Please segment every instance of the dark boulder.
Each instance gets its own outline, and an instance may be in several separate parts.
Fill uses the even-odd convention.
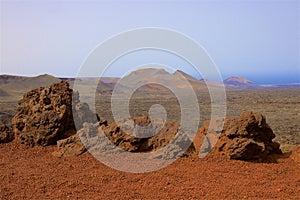
[[[73,93],[72,89],[70,89],[68,82],[62,81],[60,83],[56,83],[48,87],[41,87],[30,91],[24,94],[22,99],[19,101],[18,112],[12,120],[13,128],[16,138],[22,143],[30,146],[39,145],[43,146],[56,144],[57,141],[68,137],[76,132],[72,111],[74,111],[75,118],[80,123],[77,127],[82,128],[81,123],[92,118],[91,115],[96,119],[95,115],[88,108],[87,104],[80,103],[78,93]],[[72,97],[73,99],[73,105],[72,102]]]
[[[224,126],[220,131],[218,126],[213,125],[211,129],[209,129],[209,125],[210,121],[206,121],[202,127],[199,130],[194,140],[194,144],[196,148],[197,153],[202,154],[207,153],[211,151],[212,155],[222,155],[227,157],[231,159],[250,160],[260,159],[265,157],[271,154],[281,154],[280,145],[273,141],[275,135],[272,130],[268,125],[264,116],[263,115],[251,112],[243,112],[239,118],[225,119]],[[212,123],[216,125],[216,120],[213,120]],[[216,145],[208,145],[212,143]],[[201,144],[202,148],[200,150]]]

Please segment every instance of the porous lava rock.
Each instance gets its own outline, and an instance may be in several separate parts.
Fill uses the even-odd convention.
[[[148,152],[157,150],[162,148],[169,144],[175,137],[180,130],[180,126],[178,123],[169,121],[156,121],[156,123],[151,123],[151,120],[149,116],[143,116],[131,119],[127,119],[118,122],[114,122],[107,126],[102,129],[104,133],[109,139],[111,142],[120,148],[129,152]],[[187,143],[186,138],[182,138],[182,140],[176,142],[178,146],[183,145],[182,147]]]
[[[278,142],[273,142],[275,135],[272,130],[266,122],[266,118],[261,114],[245,111],[238,118],[226,119],[223,121],[224,125],[222,129],[220,120],[216,119],[210,121],[206,121],[199,130],[194,140],[194,144],[196,151],[199,155],[205,154],[210,152],[214,156],[221,155],[231,159],[248,160],[262,159],[271,154],[281,154],[280,146]],[[209,126],[211,121],[212,125],[210,129]]]
[[[75,116],[79,116],[79,121],[82,122],[82,119],[89,119],[90,117],[84,116],[88,107],[84,104],[77,106],[80,103],[78,94],[73,92],[70,88],[68,82],[62,81],[47,87],[41,87],[30,91],[24,94],[22,99],[19,101],[18,112],[12,119],[13,129],[16,137],[20,142],[29,146],[39,145],[43,145],[43,146],[55,144],[58,140],[66,138],[75,133],[76,131],[73,118],[72,111],[77,109],[80,113],[75,113]],[[87,115],[91,115],[90,111]],[[73,97],[73,105],[72,102],[72,95]]]
[[[100,136],[105,136],[100,134],[100,127],[105,126],[107,126],[107,121],[102,120],[102,121],[95,123],[90,123],[86,122],[84,123],[82,128],[76,133],[65,139],[64,139],[57,141],[57,150],[52,154],[58,157],[69,156],[75,156],[80,155],[85,152],[92,147],[94,147],[99,144],[100,138]],[[105,143],[101,142],[100,142],[102,146]]]
[[[0,143],[6,143],[10,142],[14,139],[14,135],[11,127],[6,126],[1,120],[0,123]]]
[[[177,157],[186,155],[194,152],[194,148],[190,139],[183,132],[180,128],[179,124],[171,121],[155,120],[151,120],[149,116],[144,116],[140,117],[136,117],[122,120],[115,122],[108,125],[106,120],[94,124],[85,122],[83,128],[78,131],[76,135],[62,141],[58,141],[58,148],[55,155],[59,156],[76,155],[80,155],[84,146],[91,152],[99,153],[120,153],[124,151],[135,153],[142,152],[147,152],[160,151],[155,158],[171,159]],[[188,147],[187,153],[183,152],[187,149]]]

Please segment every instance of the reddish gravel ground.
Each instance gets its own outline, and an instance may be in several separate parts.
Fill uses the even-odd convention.
[[[41,147],[29,148],[13,142],[6,144],[0,144],[0,199],[122,199],[299,199],[300,195],[300,165],[297,165],[291,158],[278,158],[276,163],[258,163],[238,161],[229,161],[222,159],[213,159],[183,158],[178,160],[169,166],[161,170],[155,172],[140,174],[133,174],[114,170],[102,164],[88,153],[76,157],[56,158],[52,154],[56,147]]]

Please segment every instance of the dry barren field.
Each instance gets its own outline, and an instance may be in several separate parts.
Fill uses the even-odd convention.
[[[300,89],[282,89],[278,90],[259,90],[227,91],[227,117],[238,117],[242,111],[247,110],[264,114],[269,124],[277,136],[275,140],[281,143],[282,150],[287,153],[270,157],[263,162],[257,161],[248,162],[208,156],[201,160],[195,155],[185,158],[180,158],[165,168],[154,172],[137,174],[118,171],[104,165],[87,152],[79,156],[64,157],[60,158],[52,154],[57,149],[55,145],[45,147],[37,146],[33,148],[19,143],[15,141],[0,145],[0,199],[298,199],[300,192],[300,178],[299,174],[300,166],[294,160],[289,157],[289,150],[300,143],[300,114]],[[171,93],[142,93],[136,92],[130,100],[129,110],[132,117],[148,114],[149,108],[154,104],[161,104],[166,110],[168,120],[180,121],[180,106],[175,96]],[[109,93],[96,96],[96,109],[101,118],[113,122],[111,111],[111,102]],[[1,118],[7,121],[16,113],[17,98],[1,98]],[[200,122],[210,118],[210,101],[209,94],[205,92],[198,92],[198,97],[201,115]]]
[[[299,199],[300,191],[300,167],[290,158],[279,158],[268,163],[260,163],[221,159],[181,158],[165,168],[155,172],[136,174],[117,171],[106,166],[87,153],[80,156],[75,156],[60,158],[53,156],[54,146],[32,148],[12,142],[0,146],[0,199],[7,199]]]
[[[276,141],[280,142],[283,151],[289,151],[294,146],[300,144],[300,89],[278,89],[274,90],[253,90],[231,91],[226,91],[227,99],[226,103],[227,107],[226,117],[235,117],[239,116],[241,112],[246,110],[261,113],[265,115],[267,119],[267,122],[273,130],[276,135]],[[133,116],[139,116],[148,114],[149,108],[154,104],[161,104],[167,111],[168,119],[175,121],[180,122],[180,106],[176,98],[172,93],[156,94],[141,94],[137,92],[131,98],[129,106],[130,114]],[[103,118],[109,121],[113,121],[111,110],[111,95],[99,95],[96,99],[96,103],[97,113]],[[209,94],[206,92],[197,93],[199,104],[201,117],[200,120],[202,122],[210,118],[211,107]]]

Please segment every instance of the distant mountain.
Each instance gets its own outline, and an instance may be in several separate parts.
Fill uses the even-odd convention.
[[[192,82],[196,82],[199,81],[190,75],[180,70],[177,70],[172,74],[176,75],[180,75],[187,79],[188,81]]]
[[[173,75],[177,76],[179,79],[184,78],[188,81],[194,90],[207,90],[207,87],[205,83],[203,82],[201,82],[195,78],[188,74],[180,70],[178,70],[174,72]]]
[[[182,71],[178,70],[173,73],[168,72],[163,69],[151,68],[147,68],[145,69],[141,69],[132,72],[126,76],[122,78],[122,84],[125,86],[133,87],[135,86],[130,84],[140,84],[138,85],[147,84],[140,89],[145,91],[160,92],[168,90],[163,86],[171,85],[177,89],[181,91],[185,91],[189,89],[200,90],[207,90],[206,85],[193,77]],[[160,83],[161,85],[157,84]]]
[[[152,92],[167,92],[168,90],[164,87],[155,83],[159,81],[165,85],[168,82],[172,81],[172,74],[171,74],[163,69],[151,68],[144,68],[146,69],[141,69],[134,71],[131,72],[120,80],[119,85],[118,87],[123,88],[125,92],[131,90],[129,89],[134,88],[138,85],[143,86],[137,90],[139,92],[147,93]]]
[[[46,74],[42,74],[44,75],[40,75],[33,77],[22,76],[6,75],[0,75],[0,84],[1,86],[10,87],[8,86],[13,87],[14,85],[14,89],[25,88],[33,88],[47,86],[55,82],[59,82],[61,80],[60,79],[53,76]]]
[[[53,76],[47,74],[43,74],[35,77],[18,76],[8,75],[0,75],[0,89],[5,92],[11,94],[19,96],[23,94],[23,93],[27,91],[35,88],[48,86],[54,83],[59,82],[60,82],[60,79]]]
[[[214,81],[206,79],[200,79],[199,82],[204,83],[202,84],[208,85],[212,87],[224,87],[224,84],[219,82]]]
[[[243,85],[254,84],[253,82],[249,80],[239,76],[233,76],[229,77],[223,81],[224,84],[231,85],[237,85],[235,86]]]
[[[207,91],[208,85],[211,89],[223,87],[223,85],[230,90],[252,90],[290,88],[300,88],[300,83],[290,84],[264,84],[266,85],[257,84],[245,78],[237,76],[232,76],[226,79],[221,83],[210,80],[206,80],[202,79],[198,80],[192,76],[180,70],[178,70],[173,73],[169,73],[163,69],[153,68],[146,68],[133,71],[121,79],[116,77],[101,77],[99,82],[99,77],[86,77],[76,78],[78,84],[84,90],[86,90],[86,94],[81,95],[89,96],[89,91],[94,89],[90,87],[98,83],[98,85],[96,89],[99,94],[108,94],[112,93],[117,82],[121,80],[121,89],[125,91],[135,86],[133,84],[145,85],[138,90],[138,91],[146,93],[157,92],[165,92],[169,90],[165,86],[169,84],[182,91],[193,88],[196,91]],[[59,81],[64,80],[70,83],[70,87],[73,87],[75,78],[59,78],[46,74],[33,77],[6,75],[0,75],[0,96],[4,98],[6,97],[10,98],[15,97],[19,98],[25,92],[32,89],[40,87],[44,87]],[[185,84],[187,80],[190,85]],[[157,84],[159,81],[162,85]]]
[[[224,85],[228,88],[237,89],[259,89],[263,87],[259,85],[258,85],[251,81],[245,78],[238,76],[232,76],[230,77],[229,77],[223,81]]]
[[[266,90],[273,89],[296,88],[300,88],[300,83],[286,84],[257,84],[245,78],[237,76],[231,76],[223,81],[224,84],[226,88],[230,89],[247,90]]]

